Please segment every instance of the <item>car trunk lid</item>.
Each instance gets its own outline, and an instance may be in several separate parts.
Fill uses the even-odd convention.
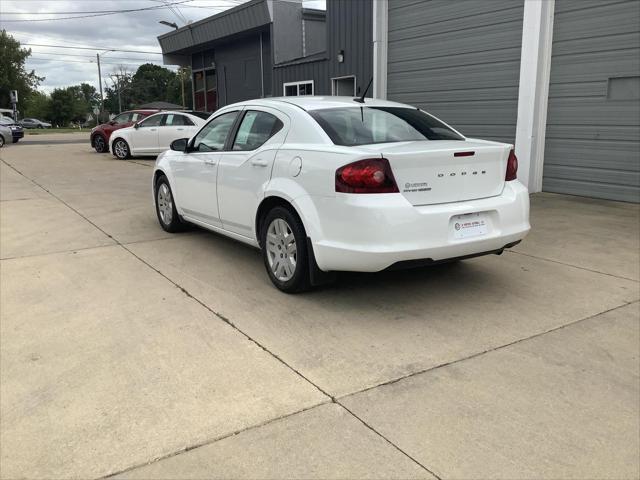
[[[463,141],[435,140],[437,141],[418,141],[365,146],[366,150],[375,151],[388,160],[400,191],[411,204],[415,206],[462,201],[500,195],[504,187],[506,164],[511,145],[492,142],[467,140]]]

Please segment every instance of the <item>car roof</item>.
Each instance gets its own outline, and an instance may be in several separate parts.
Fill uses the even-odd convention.
[[[156,109],[132,109],[134,110],[129,110],[121,112],[122,113],[142,113],[151,114],[160,112],[160,110]]]
[[[379,106],[409,108],[416,108],[411,106],[401,103],[378,99],[366,98],[364,104],[358,102],[354,100],[355,97],[333,96],[290,96],[286,97],[273,97],[240,102],[234,105],[256,105],[273,106],[278,103],[286,103],[295,105],[307,111],[332,108],[359,107],[363,105],[370,106]]]

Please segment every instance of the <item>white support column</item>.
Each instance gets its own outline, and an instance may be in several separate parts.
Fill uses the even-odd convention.
[[[519,163],[518,176],[521,182],[528,186],[531,192],[542,191],[542,182],[547,112],[555,0],[525,0],[524,11],[520,74],[515,148]]]
[[[373,98],[386,99],[387,95],[387,54],[388,32],[388,0],[374,0],[373,2]]]

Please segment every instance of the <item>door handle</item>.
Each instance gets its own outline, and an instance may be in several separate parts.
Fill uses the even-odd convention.
[[[151,128],[150,131],[156,131],[156,128]]]
[[[208,165],[214,165],[216,164],[216,160],[212,159],[205,159],[204,163]]]
[[[182,131],[185,129],[183,128],[177,128],[178,131]]]
[[[268,162],[267,160],[255,159],[251,161],[251,163],[253,166],[257,166],[264,167],[268,166]]]

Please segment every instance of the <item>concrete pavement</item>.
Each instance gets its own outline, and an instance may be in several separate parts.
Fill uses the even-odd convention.
[[[634,205],[546,194],[532,197],[532,234],[511,253],[415,271],[342,275],[336,285],[296,297],[280,294],[270,285],[257,251],[197,228],[178,235],[167,235],[157,224],[151,201],[149,160],[119,161],[109,154],[96,155],[87,144],[24,144],[0,149],[0,343],[0,477],[5,478],[83,478],[115,475],[130,478],[507,478],[637,478],[640,474],[638,459],[639,373],[639,208]]]

